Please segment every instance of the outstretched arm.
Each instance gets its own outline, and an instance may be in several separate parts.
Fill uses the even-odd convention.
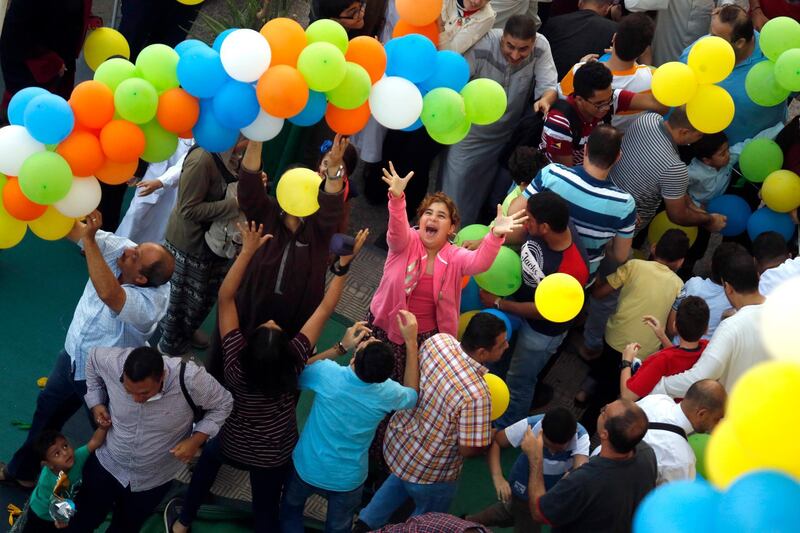
[[[67,238],[76,242],[82,239],[90,279],[101,301],[117,314],[121,311],[126,301],[126,294],[119,281],[106,262],[95,237],[102,224],[102,215],[96,210],[86,216],[86,223],[76,222]]]
[[[384,168],[382,179],[389,187],[390,198],[388,203],[389,217],[387,236],[387,243],[390,251],[396,251],[404,249],[408,244],[411,231],[406,210],[406,199],[404,195],[404,191],[409,181],[414,175],[413,171],[401,178],[398,174],[392,162],[389,161],[389,170]]]

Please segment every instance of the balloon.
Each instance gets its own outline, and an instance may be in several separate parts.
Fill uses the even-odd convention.
[[[316,42],[307,46],[298,57],[297,68],[306,81],[310,89],[320,92],[326,92],[338,86],[344,78],[346,71],[346,62],[342,53],[336,46],[326,42]]]
[[[137,124],[143,124],[153,119],[156,114],[158,103],[158,95],[152,84],[145,80],[140,78],[131,78],[120,83],[114,93],[114,102],[117,114],[124,119]]]
[[[393,38],[397,38],[409,35],[419,35],[424,37],[431,41],[437,47],[439,43],[439,25],[435,22],[420,26],[415,26],[401,19],[397,21],[397,22],[393,28],[392,35]]]
[[[709,434],[697,433],[688,436],[688,441],[695,455],[696,460],[696,464],[695,466],[697,474],[705,478],[707,476],[706,471],[705,464],[706,450],[710,436]]]
[[[276,197],[281,208],[287,213],[299,217],[306,217],[311,215],[319,209],[318,196],[321,179],[317,173],[307,168],[295,168],[283,173],[276,187]]]
[[[18,220],[27,221],[35,219],[42,215],[47,208],[47,206],[35,203],[28,199],[21,191],[17,178],[11,178],[8,179],[2,190],[2,203],[7,213]]]
[[[201,101],[199,119],[192,130],[197,144],[210,152],[223,152],[233,147],[236,143],[239,137],[239,130],[224,127],[218,120],[212,109],[212,103],[209,101]]]
[[[501,417],[506,410],[510,400],[510,392],[505,382],[497,376],[488,372],[484,376],[489,392],[491,400],[491,420],[493,421]]]
[[[24,126],[16,125],[11,125],[0,128],[0,172],[6,175],[18,176],[23,163],[30,156],[34,154],[45,150],[45,146],[30,135]]]
[[[13,217],[8,213],[0,201],[0,249],[6,249],[17,245],[24,237],[27,230],[27,226],[25,222],[17,219]]]
[[[371,83],[369,75],[363,67],[355,63],[346,62],[345,75],[341,83],[336,87],[326,93],[328,100],[331,104],[343,109],[354,109],[359,107],[367,101],[370,95]]]
[[[346,30],[336,21],[329,19],[320,19],[309,25],[305,31],[307,39],[309,45],[320,42],[333,44],[344,54],[347,50],[349,42]]]
[[[464,57],[457,53],[449,50],[439,50],[436,56],[436,63],[433,75],[421,82],[420,87],[425,90],[429,91],[438,87],[446,87],[452,89],[457,92],[461,91],[469,81],[470,72],[468,63]]]
[[[307,102],[302,111],[294,116],[289,118],[290,122],[298,126],[310,126],[320,121],[325,115],[327,108],[327,101],[324,93],[313,91],[308,91],[309,97]]]
[[[369,106],[376,121],[385,127],[391,129],[403,129],[412,125],[418,120],[423,108],[423,98],[418,88],[411,82],[402,77],[389,76],[382,79],[373,85],[369,98]]]
[[[782,87],[775,78],[774,65],[771,61],[763,61],[756,64],[749,70],[745,79],[745,88],[747,96],[756,104],[765,107],[771,107],[785,102],[790,94],[789,90]]]
[[[690,50],[687,61],[689,67],[694,71],[698,84],[714,84],[722,81],[732,72],[735,62],[735,55],[731,44],[723,38],[715,36],[706,36],[697,41]]]
[[[796,227],[791,217],[788,213],[778,213],[765,206],[756,210],[751,216],[748,221],[747,226],[748,235],[751,240],[755,240],[761,233],[769,231],[775,231],[782,235],[787,242],[791,239],[795,232]]]
[[[657,487],[644,498],[636,510],[633,523],[633,533],[667,532],[672,533],[692,533],[704,531],[713,532],[717,516],[716,509],[721,496],[710,484],[700,481],[679,480]]]
[[[57,95],[48,93],[34,98],[27,104],[24,116],[24,124],[30,135],[40,142],[46,144],[57,144],[66,138],[72,130],[75,122],[73,112],[67,101]]]
[[[686,105],[686,113],[691,124],[698,130],[704,133],[716,133],[725,129],[733,120],[735,109],[733,99],[726,90],[716,85],[699,85],[694,97]]]
[[[145,80],[151,83],[156,90],[160,93],[166,90],[178,87],[179,83],[176,72],[177,65],[180,58],[179,54],[169,46],[162,44],[151,44],[141,51],[136,59],[135,65]]]
[[[242,135],[251,140],[261,142],[267,141],[276,137],[280,132],[284,123],[284,119],[272,116],[261,109],[256,119],[250,124],[241,130]]]
[[[464,101],[467,117],[472,123],[480,125],[488,125],[500,119],[505,112],[507,104],[506,92],[501,85],[495,81],[487,78],[479,78],[469,82],[461,91]]]
[[[102,64],[95,72],[93,79],[105,85],[110,89],[114,91],[122,81],[139,76],[139,73],[134,64],[125,59],[119,58],[112,58]]]
[[[759,46],[764,55],[771,61],[776,62],[782,54],[791,49],[800,48],[800,24],[791,18],[787,17],[776,17],[771,19],[763,26],[759,36]]]
[[[717,532],[734,531],[744,533],[768,532],[777,533],[790,533],[797,530],[798,522],[798,502],[800,502],[800,484],[797,480],[777,472],[752,472],[734,482],[720,498],[717,514]]]
[[[48,91],[40,87],[26,87],[17,92],[11,99],[8,106],[7,113],[10,124],[17,125],[24,125],[24,112],[29,102],[36,97],[42,95],[49,94]]]
[[[508,247],[501,247],[498,254],[490,268],[485,272],[475,275],[475,279],[479,287],[493,294],[500,296],[507,296],[517,291],[522,284],[521,261],[519,255]]]
[[[430,39],[417,34],[409,34],[389,41],[385,47],[387,55],[387,63],[386,76],[399,76],[407,79],[412,82],[417,83],[421,82],[432,75],[436,66],[437,51]]]
[[[205,0],[177,0],[179,3],[192,6],[193,5],[197,5],[203,2]]]
[[[29,227],[34,234],[41,239],[50,241],[62,239],[73,229],[75,220],[62,214],[53,206],[49,206],[43,215],[29,223]]]
[[[181,56],[187,51],[192,48],[196,46],[207,46],[205,42],[195,39],[186,39],[175,46],[174,50]]]
[[[738,196],[730,194],[726,194],[713,199],[708,204],[706,208],[707,212],[721,214],[727,217],[726,225],[720,232],[722,236],[730,237],[737,236],[745,232],[747,228],[747,222],[752,212],[749,205],[744,199]]]
[[[333,105],[328,105],[325,115],[326,124],[334,131],[342,135],[353,135],[365,127],[370,117],[370,110],[368,102],[360,107],[352,110],[343,110]]]
[[[191,95],[200,98],[209,98],[215,95],[216,93],[229,78],[222,64],[219,53],[206,46],[197,46],[188,50],[180,58],[177,68],[177,75],[182,88]]]
[[[56,148],[56,152],[66,160],[70,167],[72,174],[78,176],[87,176],[92,175],[103,165],[105,158],[99,139],[94,135],[90,133],[82,131],[75,131]]]
[[[461,142],[469,133],[472,124],[465,118],[456,126],[450,130],[445,132],[429,131],[428,132],[432,139],[437,142],[444,145],[452,145]]]
[[[369,75],[372,85],[380,80],[385,72],[387,63],[387,55],[382,45],[377,39],[367,36],[358,36],[351,40],[344,58],[349,62],[355,63],[363,67]]]
[[[479,310],[483,308],[483,305],[479,297],[479,288],[473,277],[469,277],[467,285],[462,290],[461,295],[460,312],[464,313],[468,311]]]
[[[307,40],[305,32],[300,24],[289,18],[276,18],[269,21],[261,28],[260,32],[268,42],[270,46],[272,56],[270,65],[273,67],[277,65],[287,65],[292,67],[296,66],[299,55],[307,44]]]
[[[673,107],[682,105],[688,102],[694,97],[698,87],[698,83],[695,72],[688,65],[675,61],[662,64],[653,74],[651,82],[651,87],[653,95],[662,105]]]
[[[192,96],[181,88],[174,88],[163,92],[159,97],[159,100],[156,117],[160,125],[165,129],[174,133],[180,133],[191,129],[195,124],[199,117],[200,108],[198,99]]]
[[[222,44],[227,37],[233,32],[240,28],[228,28],[218,34],[214,40],[212,44],[212,48],[219,53],[221,50]]]
[[[800,90],[800,49],[792,49],[784,52],[775,63],[774,68],[774,73],[775,79],[780,86],[791,91],[796,91]]]
[[[739,164],[740,169],[745,177],[751,182],[760,183],[764,181],[769,174],[782,168],[784,159],[783,153],[779,145],[771,139],[762,138],[760,139],[755,139],[746,143],[740,155]]]
[[[71,187],[72,175],[69,165],[63,157],[53,152],[43,151],[32,155],[25,160],[19,174],[19,185],[26,197],[35,202],[41,204],[50,205],[65,197]]]
[[[220,51],[220,57],[224,68],[228,75],[237,81],[249,83],[254,82],[265,72],[270,65],[271,57],[271,48],[265,37],[255,30],[247,29],[238,29],[230,34],[222,43]]]
[[[176,134],[169,132],[161,127],[157,121],[154,120],[149,123],[142,125],[141,128],[146,140],[145,149],[140,158],[149,163],[161,162],[167,160],[176,151],[178,144],[178,139]]]
[[[72,181],[71,187],[67,195],[53,205],[60,213],[67,217],[74,218],[80,218],[90,213],[96,209],[99,204],[101,197],[101,189],[98,180],[92,176],[87,177],[75,177]]]
[[[768,175],[761,189],[761,196],[765,204],[774,211],[783,213],[791,211],[800,206],[800,176],[793,172],[788,170],[776,170]]]
[[[72,91],[69,104],[73,111],[76,122],[88,128],[99,129],[112,120],[115,112],[114,103],[114,93],[110,88],[97,80],[87,80],[77,85]]]
[[[760,468],[764,466],[746,453],[738,439],[732,424],[727,420],[722,420],[715,428],[708,442],[706,450],[706,470],[709,480],[718,488],[725,489],[734,479],[751,470]]]
[[[552,322],[562,323],[572,320],[582,309],[584,301],[584,290],[580,282],[571,275],[564,273],[556,273],[546,276],[537,286],[534,297],[536,307],[543,318]]]
[[[792,361],[796,364],[800,362],[800,353],[797,349],[800,334],[800,330],[796,327],[800,318],[800,309],[796,306],[800,292],[800,278],[795,277],[783,282],[772,292],[764,305],[761,317],[762,339],[770,356],[774,359]]]
[[[462,313],[459,317],[458,325],[457,338],[459,340],[461,340],[468,324],[475,315],[481,311],[478,310],[470,310]]]
[[[238,130],[253,122],[256,118],[260,110],[259,103],[256,95],[256,91],[251,84],[230,80],[220,88],[212,100],[213,110],[216,118],[223,127],[233,130]]]
[[[697,238],[698,231],[697,227],[693,226],[689,227],[681,226],[670,221],[666,211],[662,211],[655,216],[650,223],[647,236],[651,245],[656,245],[666,231],[670,229],[679,229],[685,233],[689,239],[690,247]]]
[[[130,48],[127,41],[123,35],[115,29],[107,27],[102,27],[91,31],[84,41],[83,53],[85,61],[92,71],[97,71],[101,64],[113,56],[121,56],[126,59],[130,58]]]
[[[458,231],[454,244],[457,246],[461,246],[465,241],[472,240],[482,240],[490,230],[488,226],[481,224],[471,224]]]
[[[513,334],[513,329],[512,323],[508,316],[503,312],[497,309],[489,308],[484,309],[480,312],[493,315],[502,320],[505,325],[506,333],[506,339],[510,341]]]
[[[283,118],[295,116],[303,110],[308,102],[309,94],[308,84],[298,70],[288,65],[271,66],[259,80],[256,91],[258,102],[262,109],[273,116]]]
[[[432,90],[423,97],[423,106],[420,118],[426,129],[430,132],[446,132],[451,131],[462,123],[467,118],[464,101],[460,94],[449,88],[438,88]]]
[[[122,120],[113,120],[103,127],[100,133],[100,143],[103,151],[107,158],[115,162],[122,163],[135,162],[144,153],[146,140],[140,127],[130,122]]]
[[[400,19],[405,20],[414,25],[421,26],[435,22],[441,14],[442,8],[442,0],[417,1],[413,0],[397,0],[395,6]]]
[[[107,158],[104,164],[95,174],[98,180],[109,185],[118,185],[126,182],[132,178],[138,166],[138,158],[132,161],[122,162],[117,162]]]

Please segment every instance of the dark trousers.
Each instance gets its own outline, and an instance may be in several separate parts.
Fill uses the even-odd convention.
[[[25,518],[25,524],[22,530],[22,533],[42,533],[59,532],[61,529],[56,528],[53,520],[44,520],[37,515],[30,507],[27,512],[27,516]]]
[[[185,39],[195,20],[202,4],[190,6],[173,1],[153,0],[122,0],[122,15],[119,30],[126,38],[130,46],[132,61],[136,58],[141,50],[149,44],[160,43],[173,47]]]
[[[601,356],[589,363],[590,369],[589,377],[593,380],[595,387],[594,393],[590,398],[581,422],[591,436],[596,430],[597,419],[601,408],[607,404],[616,400],[620,393],[619,384],[620,370],[619,366],[622,358],[622,354],[604,342],[603,350]]]
[[[46,429],[52,429],[60,431],[65,423],[84,405],[83,397],[86,393],[86,381],[75,381],[71,357],[63,350],[57,357],[55,365],[48,378],[46,386],[39,394],[33,419],[25,442],[17,451],[7,466],[8,473],[16,479],[33,481],[37,479],[41,469],[40,459],[33,450],[33,443],[39,434]]]
[[[124,532],[137,533],[170,489],[171,481],[151,489],[139,492],[132,492],[130,486],[124,488],[100,463],[93,453],[84,465],[82,484],[76,503],[77,513],[68,526],[67,532],[93,532],[102,524],[109,512],[113,511],[112,521],[106,532]]]

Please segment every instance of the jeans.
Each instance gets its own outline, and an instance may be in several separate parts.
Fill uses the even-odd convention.
[[[519,329],[515,347],[511,357],[510,367],[506,375],[506,381],[510,394],[510,399],[508,407],[503,415],[496,422],[497,428],[502,429],[528,416],[533,398],[539,373],[543,370],[552,356],[558,349],[566,335],[566,332],[553,336],[548,336],[533,330],[527,321],[522,321]]]
[[[326,497],[327,501],[327,512],[324,533],[349,533],[353,525],[353,518],[360,502],[363,488],[363,484],[353,490],[345,492],[328,490],[311,485],[302,480],[295,469],[286,486],[283,497],[280,514],[280,532],[285,533],[301,533],[305,531],[303,523],[303,512],[306,500],[313,493]]]
[[[86,382],[73,380],[74,372],[71,357],[63,350],[58,356],[45,387],[39,394],[33,419],[25,441],[15,454],[7,466],[7,470],[12,477],[25,481],[38,479],[41,468],[40,459],[33,449],[33,443],[39,434],[46,429],[61,430],[65,423],[84,405],[83,397],[86,393]]]
[[[402,480],[392,473],[375,494],[369,504],[361,511],[359,519],[373,529],[378,528],[386,524],[396,509],[400,507],[408,498],[412,498],[416,506],[411,516],[417,516],[425,513],[434,512],[447,513],[457,490],[457,482],[442,482],[430,484],[413,483]]]

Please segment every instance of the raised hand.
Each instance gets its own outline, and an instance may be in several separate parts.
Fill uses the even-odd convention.
[[[529,426],[526,431],[521,443],[521,447],[523,451],[528,457],[531,462],[538,460],[538,457],[542,455],[543,443],[542,432],[535,436]]]
[[[343,136],[337,133],[335,136],[332,147],[329,153],[329,163],[328,168],[333,169],[337,168],[342,164],[344,153],[349,143],[349,137]]]
[[[371,334],[371,330],[366,327],[367,322],[365,321],[355,322],[351,327],[347,329],[340,343],[348,350],[351,350],[357,346],[364,339]]]
[[[412,313],[406,310],[399,310],[397,316],[398,329],[399,329],[405,342],[416,341],[418,330],[418,326],[416,318]]]
[[[622,359],[628,361],[633,362],[634,358],[638,356],[638,353],[641,347],[640,343],[629,343],[623,351],[622,355]]]
[[[502,207],[499,203],[497,206],[497,215],[492,230],[493,234],[497,237],[500,237],[506,235],[523,226],[523,223],[528,219],[523,209],[512,215],[503,215],[502,211]]]
[[[661,325],[659,320],[655,317],[651,315],[644,315],[642,318],[643,323],[652,329],[654,333],[658,336],[665,334],[664,330]]]
[[[351,255],[345,256],[340,257],[339,262],[340,266],[344,266],[351,262],[360,251],[365,243],[369,235],[369,229],[365,228],[358,231],[355,237],[355,240],[353,252]]]
[[[270,233],[262,236],[263,228],[263,224],[256,225],[256,223],[252,221],[248,223],[237,223],[237,227],[242,235],[242,248],[241,253],[246,255],[255,253],[263,244],[273,237]]]
[[[413,177],[414,172],[409,172],[403,179],[398,175],[391,161],[389,163],[389,170],[383,168],[383,181],[389,185],[389,189],[393,196],[398,198],[402,196],[409,180]]]

